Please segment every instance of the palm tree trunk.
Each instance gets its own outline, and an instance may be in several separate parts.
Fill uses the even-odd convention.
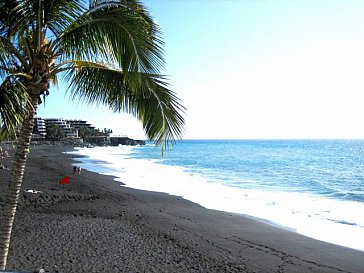
[[[0,233],[0,270],[5,270],[6,266],[13,223],[20,194],[27,157],[29,150],[36,112],[36,108],[38,104],[38,98],[32,100],[33,108],[29,110],[29,111],[23,122],[19,138],[17,143],[12,170],[12,174],[5,197],[5,201],[3,209],[1,212]]]

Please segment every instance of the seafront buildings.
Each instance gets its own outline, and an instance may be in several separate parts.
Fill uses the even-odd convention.
[[[61,129],[65,138],[79,138],[79,132],[80,128],[84,128],[92,132],[99,132],[96,128],[86,121],[82,120],[75,120],[59,118],[48,118],[42,119],[44,118],[37,117],[35,120],[35,124],[32,137],[35,140],[43,140],[47,138],[47,130],[55,126]]]
[[[124,145],[145,145],[145,140],[137,140],[131,139],[124,135],[114,136],[110,136],[111,130],[104,129],[101,133],[100,130],[86,121],[73,119],[53,118],[44,118],[37,117],[35,120],[35,124],[32,136],[32,141],[53,140],[57,140],[64,139],[73,141],[79,143],[88,143],[100,146],[109,145],[113,146]]]
[[[46,135],[47,135],[46,130],[45,120],[41,118],[36,118],[35,120],[35,124],[32,137],[34,139],[45,139]]]

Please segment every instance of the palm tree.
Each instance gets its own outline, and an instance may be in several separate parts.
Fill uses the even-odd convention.
[[[1,81],[0,90],[0,127],[2,136],[19,131],[18,139],[11,176],[1,216],[0,237],[0,270],[5,270],[12,228],[22,182],[37,107],[48,94],[50,84],[57,84],[57,77],[61,76],[70,83],[68,89],[72,99],[82,99],[89,103],[108,105],[115,112],[126,112],[133,115],[142,122],[147,137],[162,147],[162,151],[182,135],[184,127],[184,120],[182,115],[185,110],[174,92],[170,90],[165,77],[159,74],[164,63],[163,44],[158,27],[143,5],[136,0],[93,1],[89,3],[83,0],[0,0],[0,75]]]

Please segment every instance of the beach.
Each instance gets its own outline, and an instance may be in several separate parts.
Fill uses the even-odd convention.
[[[36,146],[31,148],[24,179],[23,190],[14,225],[9,257],[8,269],[27,271],[43,268],[48,272],[282,272],[364,272],[364,252],[314,240],[285,229],[246,216],[206,209],[199,205],[179,197],[161,193],[130,189],[113,180],[112,176],[104,176],[83,169],[79,175],[74,173],[72,155],[61,153],[73,147],[53,146]],[[7,170],[1,170],[0,203],[2,205],[4,189],[12,171]],[[59,184],[60,179],[70,176],[70,184]],[[4,158],[2,162],[10,165],[11,158]],[[30,190],[41,191],[36,193],[28,192]]]

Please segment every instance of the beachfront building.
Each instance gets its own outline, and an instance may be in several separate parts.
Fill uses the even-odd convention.
[[[46,127],[48,130],[54,126],[56,126],[60,128],[63,132],[65,137],[69,137],[69,135],[73,135],[75,133],[71,129],[70,123],[69,125],[66,120],[62,118],[47,118],[46,117],[45,122]]]
[[[86,121],[82,120],[72,120],[70,119],[66,121],[70,124],[70,126],[73,128],[78,129],[83,128],[87,128],[91,130],[96,130],[96,127],[92,126],[91,124]]]
[[[44,119],[40,118],[35,118],[35,123],[32,135],[32,139],[37,140],[41,140],[45,139],[47,133],[46,132],[46,127]]]
[[[82,127],[82,130],[86,130],[89,132],[99,132],[96,128],[86,121],[77,119],[52,118],[48,118],[42,119],[44,118],[37,117],[35,120],[35,124],[32,139],[35,140],[42,140],[47,138],[53,138],[47,135],[47,130],[49,131],[53,127],[57,127],[61,130],[63,137],[68,138],[79,138],[80,136],[79,132]]]
[[[84,120],[76,119],[52,118],[44,118],[36,117],[32,137],[33,140],[58,139],[63,138],[70,138],[75,139],[93,136],[106,136],[101,132],[97,128],[90,123]],[[58,134],[54,133],[58,131]]]

